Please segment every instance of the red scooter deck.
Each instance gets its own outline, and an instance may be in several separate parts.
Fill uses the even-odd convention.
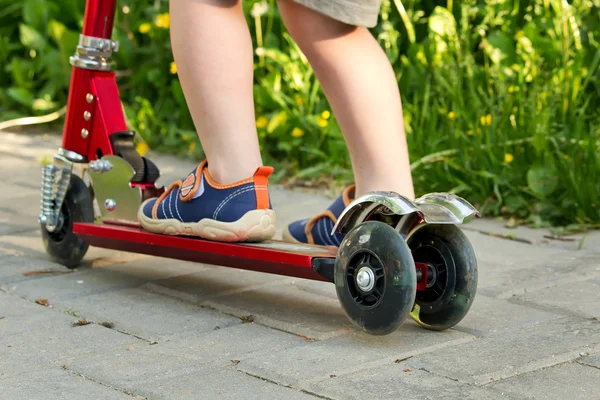
[[[216,242],[190,237],[161,235],[148,232],[136,227],[109,224],[75,223],[72,231],[92,246],[164,257],[250,270],[322,281],[333,281],[333,267],[337,252],[337,248],[300,244],[296,244],[279,241],[270,241],[259,243],[230,243]]]

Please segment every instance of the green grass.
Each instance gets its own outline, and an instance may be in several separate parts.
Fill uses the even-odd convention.
[[[565,232],[599,225],[598,196],[600,192],[600,68],[600,0],[533,0],[452,1],[384,0],[379,25],[372,30],[394,66],[401,92],[414,181],[418,195],[434,191],[452,191],[474,203],[487,215],[505,215],[536,226],[563,226]],[[255,94],[258,130],[265,160],[278,168],[276,178],[345,184],[352,179],[348,155],[341,132],[308,62],[286,32],[275,7],[275,0],[268,0],[266,12],[260,14],[255,1],[244,2],[257,53],[255,59]],[[5,117],[46,113],[65,105],[69,70],[66,60],[73,50],[83,12],[83,0],[27,0],[19,2],[0,0],[0,113]],[[171,72],[172,57],[165,25],[156,23],[156,16],[166,13],[167,3],[144,0],[120,9],[116,22],[115,38],[121,42],[121,50],[116,57],[120,71],[119,83],[129,122],[153,148],[198,158],[203,157],[176,73]]]

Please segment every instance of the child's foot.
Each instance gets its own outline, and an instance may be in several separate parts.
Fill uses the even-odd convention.
[[[291,223],[283,233],[284,240],[291,242],[297,242],[327,246],[339,246],[344,236],[338,233],[331,235],[331,233],[335,223],[342,212],[354,198],[355,186],[353,185],[346,188],[341,196],[339,196],[327,210],[317,215],[310,219],[301,220]]]
[[[138,212],[138,219],[143,228],[151,232],[172,235],[189,235],[211,240],[231,242],[271,240],[275,233],[275,214],[271,207],[268,191],[268,177],[273,171],[272,167],[260,167],[251,178],[228,185],[220,185],[211,179],[205,161],[184,179],[174,183],[158,198],[149,199],[142,204]]]

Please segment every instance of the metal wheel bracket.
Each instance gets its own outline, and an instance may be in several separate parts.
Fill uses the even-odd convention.
[[[368,193],[354,200],[341,214],[333,228],[332,234],[339,233],[346,234],[354,227],[366,221],[374,214],[391,215],[401,216],[396,228],[401,234],[406,234],[417,223],[419,219],[428,224],[451,224],[456,225],[464,223],[475,217],[480,217],[479,212],[467,201],[453,194],[441,193],[434,193],[423,196],[413,201],[397,193],[380,191]]]
[[[63,149],[59,149],[58,153],[53,156],[53,162],[42,169],[41,201],[40,214],[37,221],[46,228],[49,232],[53,232],[57,227],[60,221],[59,220],[60,211],[68,188],[73,167],[73,158],[78,159],[76,153],[68,152]]]
[[[90,164],[88,171],[103,221],[107,221],[131,223],[137,223],[137,213],[142,201],[142,192],[139,186],[132,187],[131,180],[136,173],[130,164],[122,158],[117,156],[104,156],[102,159]]]

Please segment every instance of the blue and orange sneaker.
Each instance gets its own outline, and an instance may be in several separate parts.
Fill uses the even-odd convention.
[[[259,167],[252,177],[229,185],[218,184],[209,175],[205,160],[183,180],[179,180],[170,186],[160,197],[147,200],[141,206],[138,212],[138,219],[143,228],[151,232],[170,235],[189,235],[211,240],[228,242],[259,241],[271,239],[274,235],[276,230],[275,224],[276,218],[270,202],[268,190],[268,178],[273,171],[272,167]]]
[[[296,242],[321,245],[324,246],[334,246],[339,247],[344,235],[338,233],[331,235],[332,230],[338,218],[342,212],[350,203],[354,199],[355,191],[355,186],[353,185],[346,188],[341,196],[336,199],[328,209],[312,218],[296,221],[290,224],[283,233],[284,240],[290,242]]]

